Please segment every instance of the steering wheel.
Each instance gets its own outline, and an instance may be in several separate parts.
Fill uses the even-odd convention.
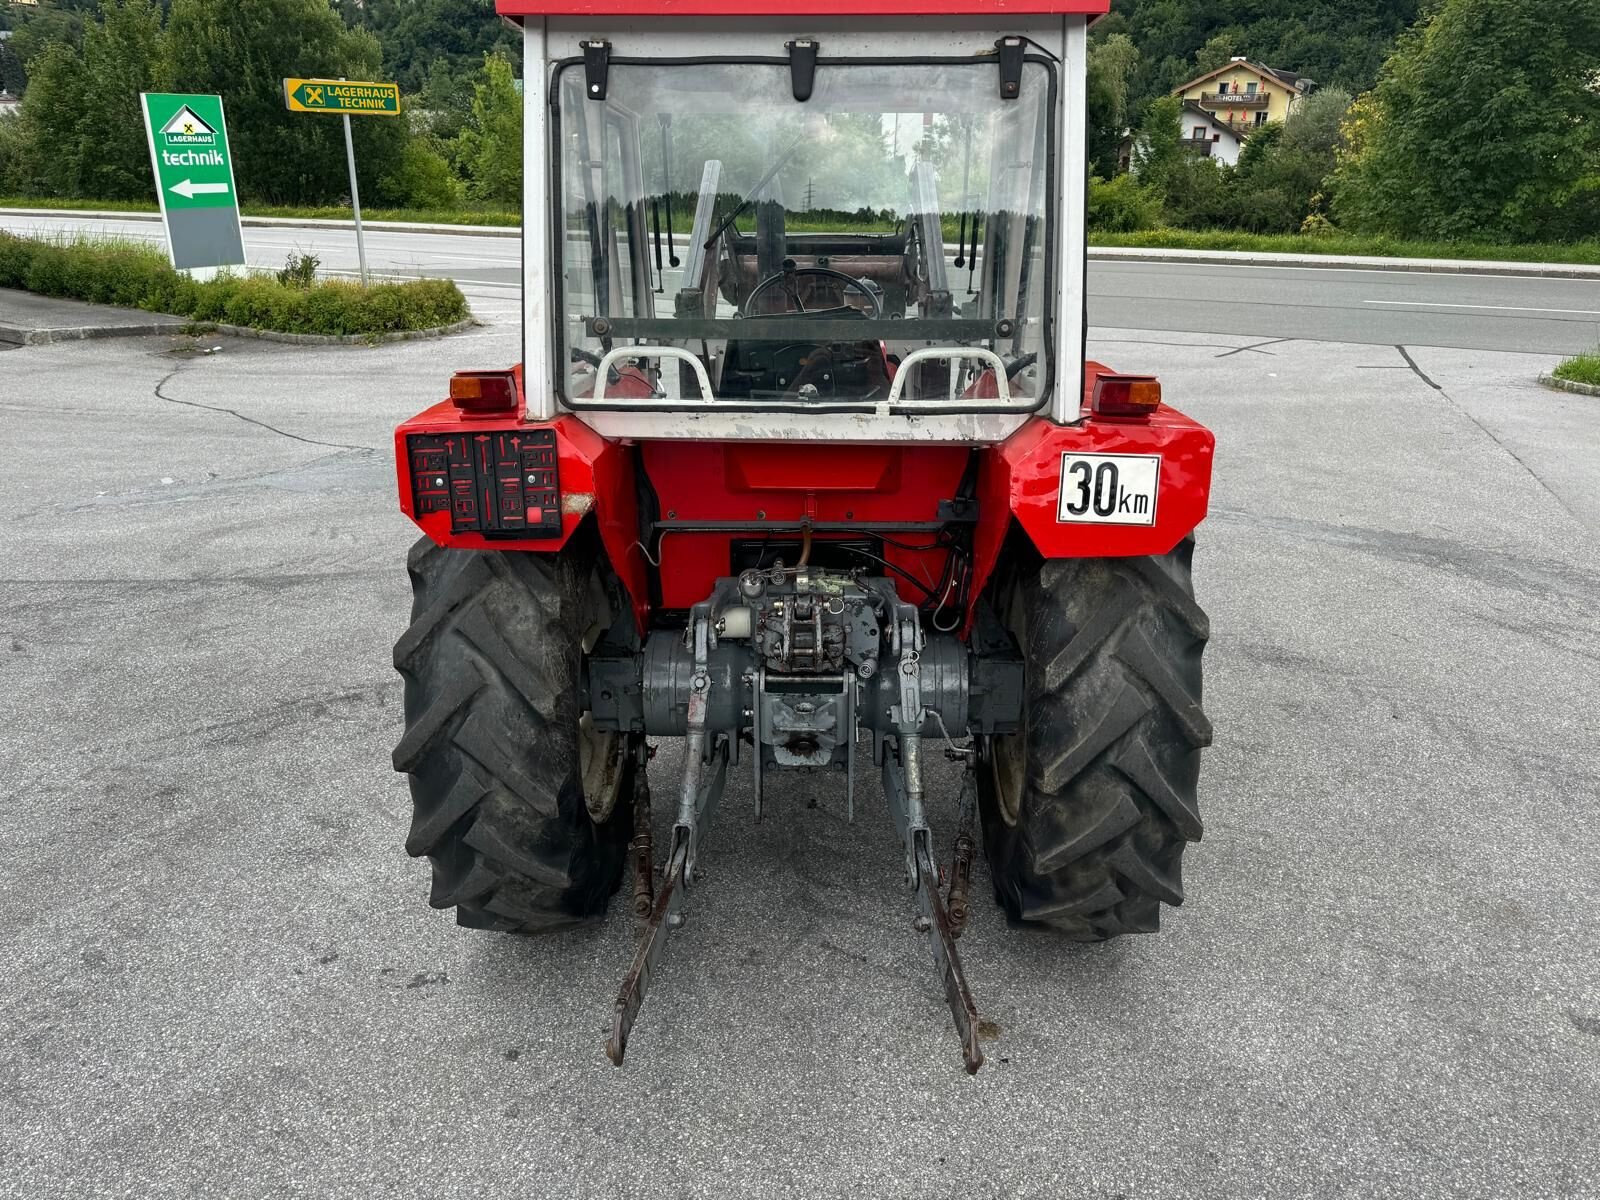
[[[753,310],[757,297],[770,288],[801,276],[812,276],[828,278],[841,283],[844,291],[856,291],[867,298],[871,306],[870,320],[882,317],[882,302],[878,295],[862,281],[837,270],[821,267],[795,267],[791,266],[760,281],[746,298],[744,308],[747,313]],[[796,290],[790,294],[801,313],[807,312]]]

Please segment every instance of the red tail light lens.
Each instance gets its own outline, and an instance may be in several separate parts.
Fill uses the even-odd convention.
[[[1097,377],[1092,394],[1091,406],[1094,415],[1120,417],[1147,417],[1160,407],[1162,395],[1160,382],[1154,376],[1102,375]]]
[[[468,371],[455,374],[450,380],[450,398],[457,407],[465,412],[502,414],[516,411],[517,397],[514,374],[509,371]]]

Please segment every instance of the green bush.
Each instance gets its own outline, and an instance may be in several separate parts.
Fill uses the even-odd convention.
[[[1090,230],[1125,233],[1154,228],[1161,222],[1161,204],[1159,196],[1149,188],[1141,186],[1133,176],[1124,173],[1108,181],[1097,177],[1090,179],[1087,206],[1087,223]]]
[[[364,335],[435,328],[459,322],[469,316],[465,300],[453,280],[432,279],[379,284],[369,288],[339,280],[318,283],[284,282],[270,274],[222,274],[203,283],[173,269],[160,252],[129,243],[28,239],[0,231],[0,287],[19,288],[45,295],[175,314],[200,322],[223,323],[279,332],[330,335]]]

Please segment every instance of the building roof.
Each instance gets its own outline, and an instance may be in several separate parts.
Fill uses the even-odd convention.
[[[1193,101],[1183,101],[1182,106],[1182,111],[1190,116],[1202,118],[1215,129],[1227,134],[1236,140],[1242,141],[1241,131],[1236,125],[1232,125],[1218,118],[1215,114]]]
[[[905,16],[970,15],[1003,18],[1020,16],[1076,14],[1103,15],[1109,12],[1111,0],[787,0],[779,6],[768,0],[496,0],[496,12],[505,17],[544,16],[630,16],[652,17],[729,16],[767,16],[779,12],[787,16]]]
[[[1309,90],[1314,85],[1313,81],[1304,76],[1264,65],[1244,58],[1235,58],[1227,64],[1188,81],[1173,90],[1171,94],[1177,95],[1206,81],[1235,69],[1242,68],[1255,74],[1265,81],[1299,91]]]

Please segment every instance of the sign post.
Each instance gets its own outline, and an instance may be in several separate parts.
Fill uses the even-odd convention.
[[[287,78],[283,82],[286,106],[289,111],[299,113],[329,113],[342,115],[361,280],[364,286],[369,282],[350,117],[351,115],[398,116],[400,112],[400,91],[397,83]]]
[[[203,279],[213,276],[218,268],[244,265],[245,260],[235,184],[221,98],[215,95],[140,93],[156,186],[173,267]]]
[[[364,241],[352,131],[349,114],[345,113],[342,118],[357,244],[360,275],[363,287],[368,286],[368,272]]]

